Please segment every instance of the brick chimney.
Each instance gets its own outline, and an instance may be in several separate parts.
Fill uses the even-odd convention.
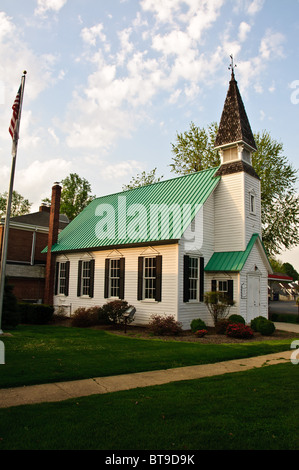
[[[48,305],[53,305],[54,288],[55,276],[55,256],[52,255],[51,250],[52,246],[56,243],[58,238],[59,224],[60,207],[61,187],[59,183],[54,183],[54,185],[52,188],[52,195],[50,212],[49,223],[48,244],[48,248],[46,265],[45,278],[45,282],[44,303]]]

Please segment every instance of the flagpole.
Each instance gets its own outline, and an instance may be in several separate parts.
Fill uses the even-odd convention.
[[[11,208],[13,189],[15,171],[17,151],[18,144],[20,123],[25,83],[26,71],[24,71],[22,76],[21,83],[21,87],[20,102],[17,121],[13,137],[12,150],[12,162],[10,180],[9,191],[8,195],[6,213],[2,247],[1,263],[0,286],[0,335],[4,334],[3,333],[2,328],[2,321],[3,303],[5,283],[6,268],[7,252],[8,241],[9,227]]]

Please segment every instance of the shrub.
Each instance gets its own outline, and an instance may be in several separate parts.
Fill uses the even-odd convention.
[[[8,284],[5,279],[5,284],[3,298],[3,303],[2,326],[7,327],[15,328],[19,324],[20,320],[20,314],[17,300],[13,293],[13,286]]]
[[[215,291],[211,291],[206,293],[204,297],[204,301],[209,311],[212,316],[214,322],[214,326],[221,319],[225,318],[228,315],[230,307],[236,303],[233,301],[226,295],[222,292]]]
[[[197,330],[195,333],[196,336],[199,337],[203,337],[209,332],[205,329],[200,329],[202,330]]]
[[[76,310],[71,318],[71,322],[72,326],[77,327],[81,327],[81,328],[94,326],[98,324],[98,317],[99,307],[92,307],[87,309],[83,307],[81,307],[77,309]]]
[[[193,319],[191,322],[190,327],[192,332],[194,333],[199,330],[204,329],[206,329],[206,326],[205,322],[200,319]]]
[[[22,323],[40,325],[47,324],[53,319],[54,311],[54,307],[49,305],[41,304],[20,303],[19,306],[21,317]]]
[[[299,315],[293,314],[287,314],[271,313],[269,319],[274,322],[281,322],[292,323],[294,324],[299,323]]]
[[[216,334],[224,335],[229,324],[230,323],[228,319],[223,319],[221,320],[220,320],[216,323],[215,328]]]
[[[253,333],[252,329],[248,326],[244,325],[240,323],[230,323],[227,328],[226,333],[227,336],[231,337],[244,339],[253,337]]]
[[[240,315],[234,314],[230,316],[229,315],[228,319],[230,323],[241,323],[245,325],[245,319]]]
[[[131,307],[128,303],[127,301],[120,300],[116,300],[114,301],[108,302],[108,303],[102,306],[100,314],[101,318],[105,320],[106,319],[112,323],[116,326],[120,324],[124,323],[124,313]],[[133,321],[133,317],[126,320],[129,323]]]
[[[275,327],[274,323],[269,320],[266,319],[265,321],[260,321],[258,324],[258,330],[263,336],[267,336],[272,335],[275,331],[276,328]]]
[[[250,325],[253,331],[259,332],[259,325],[261,322],[268,321],[265,317],[261,316],[260,316],[258,317],[257,317],[252,320]]]
[[[148,328],[154,335],[159,336],[167,336],[178,335],[182,333],[182,327],[181,323],[177,322],[173,316],[168,316],[152,315],[149,323]]]

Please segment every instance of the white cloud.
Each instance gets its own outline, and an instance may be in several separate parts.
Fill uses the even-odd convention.
[[[37,7],[34,12],[36,16],[39,16],[44,17],[46,12],[51,11],[56,12],[60,11],[63,6],[67,3],[67,0],[37,0]]]
[[[273,32],[272,30],[268,29],[266,33],[261,42],[260,49],[261,57],[264,59],[269,60],[275,57],[279,57],[283,58],[284,56],[283,44],[285,41],[284,35],[278,32]]]
[[[251,30],[251,26],[247,23],[246,22],[242,22],[239,27],[239,40],[242,42],[244,42],[247,38],[248,35]]]
[[[113,164],[105,164],[102,169],[102,175],[106,178],[110,180],[118,179],[124,182],[124,178],[130,177],[136,173],[144,170],[144,165],[137,161],[133,160],[125,161]]]
[[[62,179],[68,175],[72,168],[72,162],[57,158],[54,159],[50,159],[44,162],[37,160],[33,161],[30,165],[25,168],[18,168],[15,174],[15,178],[14,189],[32,202],[40,203],[43,198],[50,196],[52,184],[59,178]],[[10,168],[5,165],[0,168],[0,193],[8,190],[7,183],[10,172]]]
[[[248,7],[248,13],[251,15],[256,15],[263,7],[265,0],[253,0]]]
[[[103,42],[106,42],[106,36],[103,32],[103,25],[104,24],[100,23],[90,28],[86,27],[82,29],[81,34],[83,41],[90,45],[95,46],[98,38]]]
[[[173,16],[180,10],[181,4],[181,0],[141,0],[141,6],[144,11],[152,12],[155,16],[158,22],[173,22]]]

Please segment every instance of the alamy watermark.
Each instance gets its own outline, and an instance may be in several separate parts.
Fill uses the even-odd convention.
[[[202,245],[203,208],[202,204],[154,204],[145,205],[137,203],[128,204],[126,195],[118,196],[117,206],[109,204],[100,204],[96,207],[95,216],[99,218],[95,228],[96,237],[100,240],[108,239],[113,245],[116,240],[120,241],[126,240],[132,242],[140,241],[178,239],[183,237],[186,243],[196,244],[196,248],[200,249]]]
[[[299,104],[299,80],[295,80],[290,84],[290,88],[294,89],[293,93],[291,95],[291,103],[295,105]]]
[[[296,350],[291,354],[291,360],[292,364],[297,365],[299,364],[299,359],[297,357],[299,353],[299,342],[298,340],[291,342],[291,349],[292,349]]]
[[[6,364],[5,363],[5,347],[3,341],[0,341],[0,365]]]

